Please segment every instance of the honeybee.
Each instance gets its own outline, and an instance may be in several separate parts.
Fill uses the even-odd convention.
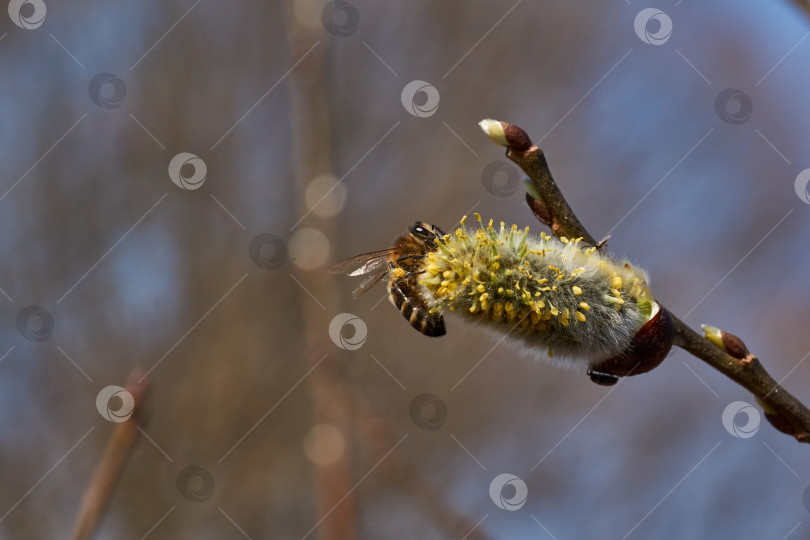
[[[417,279],[426,254],[437,249],[437,243],[442,242],[446,233],[439,227],[419,221],[409,228],[409,232],[398,237],[391,248],[359,255],[350,258],[336,264],[329,269],[330,273],[366,277],[352,295],[356,298],[384,279],[388,280],[389,300],[395,305],[414,328],[426,336],[437,337],[446,334],[443,317],[438,313],[430,313],[427,304],[420,294]]]

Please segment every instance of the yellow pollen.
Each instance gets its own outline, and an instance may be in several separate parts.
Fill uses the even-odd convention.
[[[588,311],[590,310],[590,306],[585,302],[580,302],[579,305],[580,308],[586,311]]]
[[[586,319],[585,315],[582,313],[578,311],[576,312],[575,313],[576,319],[581,322],[584,322]]]
[[[574,286],[573,285],[572,290],[575,295],[581,295],[582,293],[582,289],[578,286]]]

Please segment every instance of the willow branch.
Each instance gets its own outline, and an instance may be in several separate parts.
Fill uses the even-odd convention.
[[[771,377],[756,357],[750,353],[744,343],[737,337],[712,327],[703,327],[708,338],[699,334],[673,315],[675,334],[675,344],[711,366],[751,392],[762,407],[769,422],[779,430],[794,437],[800,442],[810,443],[810,410]],[[586,242],[597,245],[565,200],[551,174],[543,151],[532,143],[528,135],[521,129],[505,122],[486,120],[481,123],[481,127],[494,143],[506,147],[506,156],[518,165],[528,175],[534,189],[526,196],[529,207],[540,222],[550,227],[554,236],[581,237]]]
[[[147,382],[137,383],[142,373],[133,371],[125,388],[133,397],[135,405],[130,418],[123,422],[115,425],[111,437],[84,493],[71,537],[74,540],[87,540],[91,538],[110,501],[116,483],[121,473],[127,457],[136,439],[141,422],[142,403],[147,387]]]

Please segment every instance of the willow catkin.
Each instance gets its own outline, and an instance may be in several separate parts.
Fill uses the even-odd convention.
[[[460,227],[437,242],[437,249],[428,253],[418,280],[422,295],[433,313],[455,312],[468,321],[479,322],[519,340],[532,349],[541,349],[549,355],[578,358],[593,365],[623,353],[639,330],[660,309],[651,294],[646,273],[626,261],[617,261],[594,247],[581,246],[580,239],[552,238],[542,232],[539,237],[529,235],[529,228],[518,230],[516,224],[507,229],[502,221],[497,229],[490,222],[485,227],[479,215],[475,214],[480,226],[477,230],[467,228],[463,218]]]

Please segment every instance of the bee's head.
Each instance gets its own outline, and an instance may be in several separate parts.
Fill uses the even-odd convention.
[[[437,238],[439,240],[446,234],[443,230],[437,226],[428,224],[418,220],[409,230],[413,236],[431,247],[435,247]]]

